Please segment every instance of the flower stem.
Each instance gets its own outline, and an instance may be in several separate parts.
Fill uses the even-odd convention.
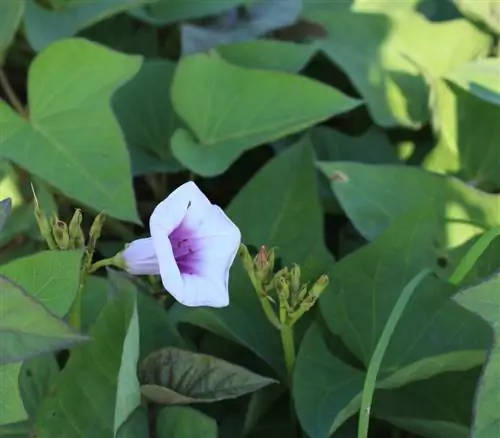
[[[28,118],[28,115],[26,111],[13,89],[3,69],[0,68],[0,83],[9,101],[14,109],[24,118]]]
[[[115,263],[115,259],[116,258],[113,257],[100,260],[92,264],[88,270],[88,274],[94,273],[94,272],[103,267],[109,266],[113,266]]]
[[[294,401],[292,391],[293,370],[296,356],[293,331],[293,327],[287,323],[282,323],[280,329],[282,346],[289,384],[290,418],[291,425],[293,432],[292,436],[296,436],[298,426],[298,422],[295,410]]]
[[[292,375],[295,359],[295,347],[294,342],[293,329],[290,325],[286,324],[282,324],[280,332],[281,334],[282,347],[283,349],[285,362],[288,376],[291,382]]]
[[[81,331],[81,315],[82,293],[84,285],[84,280],[82,278],[74,301],[70,309],[68,316],[68,321],[71,326],[77,331]],[[82,276],[84,275],[82,272]]]

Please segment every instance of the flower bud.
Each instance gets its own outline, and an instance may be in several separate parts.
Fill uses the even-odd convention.
[[[138,239],[126,245],[124,250],[115,255],[113,259],[113,265],[125,270],[132,275],[160,275],[160,268],[154,245],[152,238],[141,238],[143,239]]]
[[[318,278],[318,279],[314,284],[311,289],[310,291],[310,295],[316,299],[321,295],[328,285],[329,283],[329,279],[327,275],[323,275]]]
[[[68,227],[69,231],[70,242],[71,248],[83,248],[85,244],[85,237],[83,231],[81,227],[82,219],[82,213],[80,209],[76,209],[74,214],[70,222]]]
[[[289,284],[285,276],[281,275],[277,276],[276,276],[274,281],[275,283],[275,287],[280,300],[284,301],[288,301],[290,294]]]
[[[59,220],[55,214],[52,219],[52,233],[55,241],[60,250],[65,250],[69,249],[70,245],[70,240],[68,228],[67,224],[63,221]]]
[[[239,248],[238,253],[244,268],[249,274],[253,274],[254,267],[251,255],[250,254],[247,247],[242,243]]]
[[[268,251],[265,245],[262,245],[258,253],[254,259],[255,272],[257,276],[262,282],[266,282],[272,273],[274,269],[275,259],[275,252],[274,248]]]
[[[88,245],[87,250],[90,255],[94,253],[97,241],[101,235],[102,229],[105,219],[105,215],[101,211],[95,218],[91,226],[89,233]]]
[[[294,264],[291,269],[290,272],[290,286],[293,294],[295,294],[299,292],[300,286],[301,285],[300,280],[301,273],[300,271],[300,267],[296,264]]]

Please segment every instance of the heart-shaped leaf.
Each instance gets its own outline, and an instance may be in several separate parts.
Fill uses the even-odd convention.
[[[244,151],[299,131],[328,118],[351,110],[360,105],[360,101],[348,97],[336,89],[311,79],[290,73],[249,69],[229,64],[215,51],[185,57],[180,61],[174,77],[172,88],[172,99],[174,107],[193,132],[194,136],[188,131],[183,129],[175,131],[172,141],[173,154],[190,169],[204,176],[212,176],[224,172]]]
[[[441,233],[437,236],[443,248],[453,248],[465,243],[485,230],[500,223],[500,200],[498,196],[480,191],[455,178],[441,176],[415,167],[391,165],[371,165],[356,163],[340,162],[330,163],[320,163],[320,168],[329,179],[331,187],[339,202],[359,232],[370,241],[384,230],[399,216],[433,199],[434,211],[430,214],[443,222]]]
[[[78,250],[70,251],[45,251],[21,258],[0,266],[0,273],[18,284],[59,317],[66,315],[76,296],[80,280],[80,269],[83,252]]]
[[[111,273],[114,290],[113,297],[105,306],[91,330],[92,342],[72,350],[70,358],[60,375],[50,395],[46,397],[38,413],[36,428],[38,438],[51,438],[60,436],[78,436],[87,438],[104,437],[115,437],[117,432],[140,404],[140,392],[136,372],[139,353],[139,327],[136,302],[137,289],[121,275]]]
[[[88,338],[73,331],[67,324],[52,313],[43,305],[27,293],[19,286],[5,277],[0,276],[0,324],[0,364],[15,362],[51,351],[60,350],[76,343],[88,340]]]
[[[53,44],[37,57],[30,67],[28,83],[30,115],[29,121],[16,114],[5,102],[0,102],[0,157],[9,159],[58,188],[66,195],[97,210],[105,210],[111,217],[138,222],[128,154],[119,125],[110,108],[110,98],[116,89],[138,72],[141,65],[141,58],[122,54],[82,39],[68,39]]]
[[[139,376],[142,394],[150,400],[163,404],[177,404],[206,403],[235,398],[258,390],[277,381],[261,376],[243,368],[212,356],[187,351],[174,348],[166,348],[153,353],[143,360],[140,365]]]

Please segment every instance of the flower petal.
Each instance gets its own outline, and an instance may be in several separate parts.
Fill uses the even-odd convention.
[[[169,235],[181,224],[188,229],[193,229],[197,228],[203,219],[206,211],[212,205],[208,199],[201,191],[194,182],[190,181],[182,185],[175,190],[155,208],[150,218],[150,224],[151,234],[154,239],[153,232],[158,233],[160,231]]]
[[[175,298],[182,304],[189,307],[205,306],[217,308],[224,307],[229,304],[229,296],[227,288],[221,283],[213,282],[211,277],[197,275],[183,274],[184,288],[183,292]]]
[[[153,241],[151,238],[144,238],[142,239],[138,239],[130,243],[124,250],[122,255],[126,265],[126,271],[133,275],[157,275],[160,273],[160,269]]]
[[[183,274],[184,290],[179,300],[186,306],[199,306],[224,307],[229,304],[229,293],[228,286],[230,269],[236,256],[241,240],[241,233],[234,223],[229,219],[220,207],[212,205],[203,222],[196,232],[197,247],[195,252],[191,255],[191,263],[196,266],[195,275]]]

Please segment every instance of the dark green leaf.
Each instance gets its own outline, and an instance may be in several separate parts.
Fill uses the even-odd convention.
[[[93,339],[90,343],[72,350],[70,358],[60,375],[52,392],[44,401],[38,413],[36,428],[38,438],[48,438],[74,436],[94,438],[99,437],[115,437],[118,430],[140,404],[140,394],[136,371],[139,354],[139,328],[136,301],[136,290],[130,283],[117,274],[111,274],[116,293],[102,311],[90,333]]]
[[[161,410],[157,418],[157,438],[218,438],[216,421],[197,410],[187,407],[174,406],[176,407],[168,407]]]
[[[10,198],[7,198],[0,201],[0,232],[11,213],[12,206],[12,202]]]
[[[296,409],[301,425],[311,438],[326,438],[344,422],[359,409],[364,381],[364,373],[346,364],[329,351],[321,332],[315,323],[309,329],[301,345],[296,362],[293,377],[293,391]]]
[[[244,3],[245,0],[208,1],[204,0],[191,0],[187,2],[184,0],[158,0],[154,3],[146,6],[141,9],[136,9],[130,12],[133,16],[150,24],[161,26],[183,20],[200,18],[209,15],[214,15]]]
[[[497,273],[489,279],[462,291],[455,296],[454,300],[464,307],[477,314],[492,326],[494,333],[494,343],[489,353],[474,400],[474,415],[472,433],[474,438],[494,438],[500,435],[500,412],[496,408],[498,404],[498,395],[500,391],[500,348],[499,344],[500,334],[499,320],[500,310],[500,277]]]
[[[375,241],[338,262],[329,273],[332,287],[320,298],[320,307],[325,320],[332,332],[338,334],[349,348],[366,366],[369,362],[383,328],[396,301],[405,286],[417,273],[426,268],[438,269],[434,245],[436,232],[436,218],[432,216],[433,206],[431,202],[401,217]],[[432,277],[427,277],[419,286],[404,312],[392,337],[381,366],[380,377],[386,387],[393,387],[432,376],[445,371],[466,370],[483,362],[490,339],[489,327],[480,319],[448,299],[456,290],[450,284]]]
[[[164,171],[179,171],[183,168],[172,155],[170,147],[170,140],[175,130],[180,127],[180,121],[175,113],[170,100],[170,91],[173,75],[176,65],[170,61],[162,60],[152,60],[145,62],[137,75],[117,92],[113,99],[113,104],[117,117],[124,132],[127,143],[130,149],[143,150],[155,157],[157,163],[160,162]],[[132,166],[138,167],[133,161]]]
[[[277,382],[272,379],[258,375],[245,369],[209,355],[200,354],[174,348],[165,348],[149,355],[140,363],[139,376],[142,394],[150,400],[163,404],[177,404],[206,403],[239,397],[258,390],[266,386]]]
[[[49,10],[42,7],[34,0],[26,0],[27,7],[25,17],[25,30],[27,39],[34,50],[40,52],[52,43],[58,40],[74,36],[80,31],[106,18],[123,11],[131,9],[147,2],[149,0],[124,0],[109,2],[100,2],[84,0],[73,0],[65,7],[56,11]]]

